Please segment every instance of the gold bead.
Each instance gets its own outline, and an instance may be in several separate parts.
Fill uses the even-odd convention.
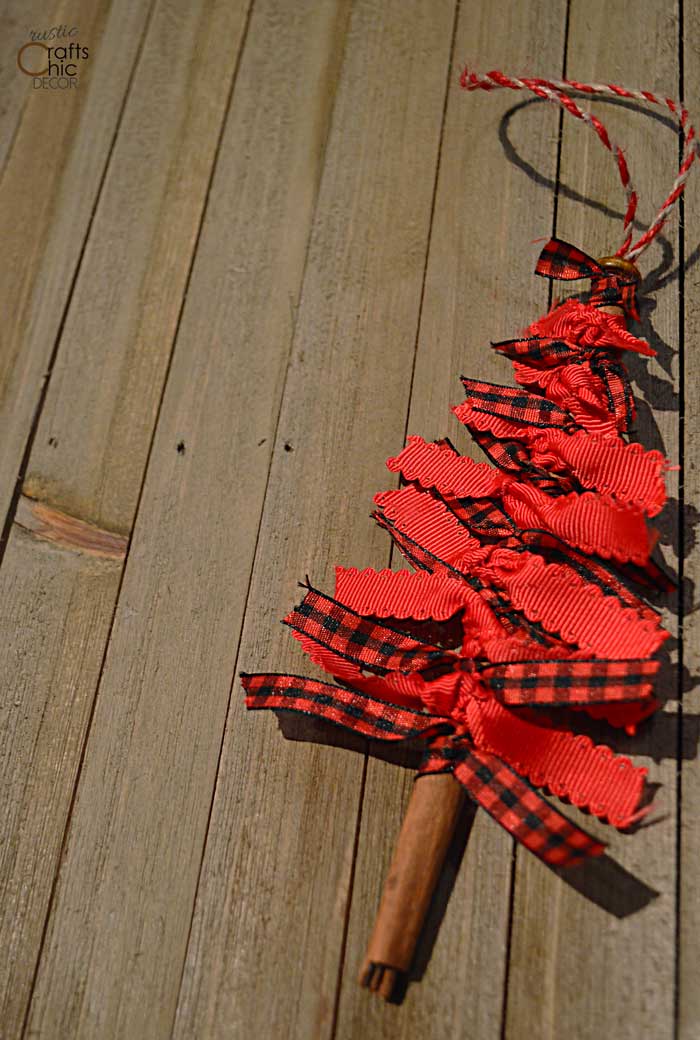
[[[634,277],[637,281],[641,281],[641,274],[635,264],[631,261],[618,256],[607,256],[599,259],[598,262],[604,269],[616,274],[620,274]]]

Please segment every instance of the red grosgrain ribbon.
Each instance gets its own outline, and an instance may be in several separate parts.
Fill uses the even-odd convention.
[[[538,554],[495,550],[499,554],[492,569],[503,568],[501,578],[505,587],[516,591],[509,604],[519,610],[525,602],[530,610],[545,617],[547,630],[563,638],[540,647],[539,656],[564,643],[568,654],[572,645],[601,657],[636,658],[655,652],[667,636],[656,613],[633,597],[624,600],[612,585],[608,587],[584,581],[573,567],[557,563],[549,564]],[[462,609],[465,634],[470,632],[489,656],[488,641],[515,638],[522,657],[524,645],[522,633],[505,628],[491,601],[481,594],[442,570],[429,576],[402,571],[345,570],[337,568],[337,596],[359,613],[376,618],[411,618],[422,621],[432,606],[432,618],[437,621],[445,620]],[[505,648],[498,642],[499,655],[505,656]],[[544,610],[537,609],[541,603],[548,605]]]
[[[651,660],[585,660],[564,644],[544,649],[510,637],[485,605],[474,601],[473,592],[447,574],[426,575],[401,572],[338,571],[337,590],[349,599],[347,604],[309,589],[302,603],[287,618],[313,660],[361,696],[376,697],[398,711],[401,704],[428,710],[431,716],[450,720],[457,732],[469,734],[474,747],[496,754],[522,775],[621,827],[633,822],[644,784],[645,770],[635,770],[627,759],[616,759],[610,750],[555,726],[541,716],[524,717],[510,709],[635,703],[649,701],[658,662]],[[463,611],[464,638],[459,652],[444,650],[407,632],[405,620],[423,620],[428,606],[434,623]],[[485,650],[492,658],[501,651],[505,659],[499,663],[480,656]],[[523,659],[526,654],[540,651],[542,659]],[[368,663],[375,675],[365,676]],[[392,625],[383,619],[391,614]]]
[[[642,658],[632,663],[584,660],[585,651],[574,649],[573,643],[551,637],[546,644],[531,639],[531,633],[503,624],[503,610],[494,610],[487,600],[445,571],[432,574],[336,568],[336,595],[358,612],[380,619],[424,619],[429,610],[436,621],[446,621],[451,613],[460,609],[463,630],[460,656],[482,659],[476,668],[501,702],[518,706],[555,705],[579,708],[633,732],[637,724],[658,705],[651,695],[651,683],[659,662]],[[629,658],[657,647],[666,636],[657,615],[628,592],[617,592],[618,585],[599,584],[600,594],[614,596],[627,608]],[[399,692],[402,698],[429,694],[425,686],[413,679],[397,681],[395,676],[371,687],[378,693]],[[575,639],[578,627],[585,634],[586,617],[590,624],[606,612],[592,607],[589,592],[576,606],[585,618],[568,633]],[[303,648],[324,668],[338,677],[337,665],[327,656],[323,660],[307,641]],[[595,641],[595,645],[623,657],[620,635],[616,633],[613,640]],[[454,692],[455,680],[442,678],[442,686],[431,685],[430,697],[449,688]],[[450,672],[463,670],[464,662],[446,658]],[[357,673],[343,673],[349,681],[357,681]],[[527,658],[540,658],[543,663],[536,666]],[[595,580],[608,577],[593,570]],[[519,694],[520,686],[536,693]],[[485,661],[496,661],[500,664],[486,667]],[[511,602],[509,617],[516,616]]]
[[[515,340],[492,343],[493,348],[513,361],[514,373],[519,384],[538,389],[571,415],[573,423],[591,433],[602,435],[628,432],[635,417],[634,399],[628,375],[624,366],[612,351],[595,344],[572,343],[552,336],[531,334]]]
[[[598,438],[587,435],[569,435],[556,429],[543,436],[532,439],[530,457],[536,466],[563,470],[576,481],[582,489],[594,489],[615,498],[618,503],[632,506],[636,512],[642,510],[651,516],[656,515],[666,502],[663,475],[667,464],[659,452],[642,452],[635,444],[627,445],[617,437]],[[406,448],[397,456],[388,460],[387,467],[424,488],[432,488],[460,499],[491,499],[518,496],[519,485],[512,476],[500,474],[487,465],[474,463],[470,458],[460,455],[445,441],[428,443],[418,436],[409,436]],[[517,522],[517,517],[513,511],[510,517]],[[545,510],[550,507],[544,497]],[[644,537],[643,543],[648,545],[648,538]]]
[[[451,772],[475,801],[520,842],[548,864],[567,867],[603,852],[605,846],[572,824],[528,783],[495,754],[476,749],[467,734],[457,728],[451,719],[408,709],[381,701],[357,691],[298,676],[264,673],[241,676],[248,709],[270,709],[300,712],[328,720],[344,728],[382,742],[426,740],[429,750],[420,772]],[[440,734],[452,730],[454,737],[440,740]]]
[[[591,488],[613,496],[621,503],[633,506],[652,516],[661,511],[666,500],[663,476],[668,467],[666,459],[658,451],[646,451],[636,443],[626,444],[613,430],[608,436],[592,433],[576,425],[571,414],[559,409],[549,412],[549,422],[529,419],[541,398],[524,390],[500,398],[501,386],[463,378],[467,399],[453,409],[456,416],[471,432],[480,430],[502,441],[520,443],[522,450],[518,463],[511,457],[505,462],[513,467],[517,464],[527,478],[529,466],[539,473],[546,472],[566,478],[561,490]],[[548,493],[558,493],[554,484]],[[410,439],[409,446],[417,441]]]
[[[374,516],[416,572],[337,567],[333,598],[307,585],[303,601],[284,619],[311,660],[332,676],[337,685],[292,675],[243,675],[247,707],[304,712],[380,741],[416,740],[426,747],[421,772],[450,772],[500,825],[547,863],[568,866],[601,852],[604,846],[573,825],[536,790],[539,786],[618,827],[627,827],[640,818],[646,770],[566,727],[561,710],[583,711],[630,731],[659,705],[653,694],[658,651],[667,635],[656,612],[620,580],[619,573],[645,586],[671,587],[669,580],[651,558],[657,534],[646,523],[664,507],[666,459],[627,440],[635,417],[633,393],[623,361],[625,351],[653,357],[651,346],[628,331],[627,318],[637,318],[637,271],[630,261],[650,245],[680,194],[699,146],[685,110],[669,99],[616,86],[508,77],[498,71],[482,76],[465,72],[461,82],[468,89],[527,89],[558,104],[590,126],[615,157],[627,198],[625,237],[616,257],[598,261],[571,244],[552,238],[541,252],[535,273],[556,281],[590,280],[590,293],[558,304],[513,339],[491,345],[512,362],[517,387],[463,378],[466,400],[453,410],[490,461],[479,464],[459,454],[446,439],[432,444],[414,436],[387,465],[406,485],[376,495]],[[678,117],[686,142],[677,180],[649,230],[633,244],[631,230],[637,200],[624,155],[595,116],[581,110],[567,94],[571,89],[663,103]]]

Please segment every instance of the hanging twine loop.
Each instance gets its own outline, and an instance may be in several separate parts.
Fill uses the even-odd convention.
[[[675,100],[646,91],[627,88],[616,84],[587,84],[572,80],[510,77],[497,69],[483,74],[465,68],[459,81],[465,90],[491,90],[501,88],[530,91],[538,97],[556,104],[587,125],[594,131],[604,146],[614,157],[627,202],[623,223],[624,241],[614,256],[601,259],[600,264],[608,269],[624,262],[627,273],[639,274],[633,262],[638,258],[660,232],[674,207],[683,193],[687,179],[700,147],[695,129],[689,122],[689,113],[683,105]],[[680,166],[671,190],[648,229],[634,243],[632,227],[638,204],[638,195],[633,185],[623,151],[618,144],[611,140],[605,126],[598,117],[581,109],[571,96],[571,92],[635,100],[667,108],[678,122],[684,142]]]

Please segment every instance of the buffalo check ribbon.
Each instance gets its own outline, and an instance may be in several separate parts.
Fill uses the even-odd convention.
[[[479,669],[480,677],[504,704],[514,706],[530,705],[567,706],[597,703],[634,701],[649,696],[653,680],[658,670],[658,661],[653,659],[620,660],[582,659],[553,659],[489,664]]]
[[[475,802],[483,808],[522,845],[549,865],[568,867],[574,866],[589,858],[601,855],[605,849],[605,845],[574,825],[560,813],[526,781],[497,756],[474,748],[465,739],[454,741],[444,738],[435,740],[427,752],[420,770],[421,774],[451,771]]]
[[[620,361],[610,357],[609,352],[601,350],[595,353],[590,360],[591,371],[601,379],[606,393],[608,409],[619,420],[619,428],[624,432],[629,432],[636,415],[633,394],[629,377],[625,367]]]
[[[377,571],[336,568],[336,599],[307,585],[303,600],[285,619],[306,652],[342,686],[293,675],[263,674],[242,676],[248,707],[289,710],[321,717],[365,737],[386,741],[419,739],[428,746],[423,771],[451,769],[473,798],[515,837],[547,862],[568,865],[603,848],[576,828],[534,789],[540,786],[622,829],[638,819],[646,772],[609,749],[554,723],[538,709],[573,708],[636,710],[653,702],[652,685],[659,661],[587,658],[560,641],[543,646],[508,628],[475,589],[447,572]],[[449,626],[456,618],[463,627],[458,649],[449,649]],[[522,660],[527,650],[536,656]]]
[[[367,618],[334,599],[307,585],[308,591],[301,604],[283,620],[296,633],[311,639],[333,653],[365,668],[383,673],[391,670],[412,671],[430,664],[443,655],[441,650],[390,625]]]
[[[537,262],[535,269],[536,274],[550,279],[561,280],[575,280],[590,279],[592,284],[590,303],[596,307],[620,305],[634,320],[639,320],[636,298],[637,281],[634,277],[626,278],[603,268],[600,263],[577,247],[553,237],[544,247]]]
[[[572,432],[579,427],[570,413],[547,398],[520,388],[486,382],[462,376],[461,380],[468,398],[468,404],[471,411],[495,418],[500,418],[520,425],[545,429],[558,429]],[[452,410],[461,419],[464,405],[459,405]]]
[[[385,742],[418,741],[425,751],[419,775],[448,771],[509,834],[549,865],[568,867],[603,852],[605,846],[572,823],[540,793],[540,788],[622,829],[641,818],[646,770],[552,718],[563,709],[587,713],[629,730],[659,706],[652,693],[659,662],[653,657],[665,637],[657,614],[618,580],[610,565],[651,584],[659,577],[649,557],[654,541],[643,518],[659,513],[665,499],[662,455],[627,444],[618,434],[629,430],[635,412],[631,387],[618,351],[654,354],[649,345],[629,334],[623,317],[604,308],[618,306],[637,319],[635,278],[613,271],[570,244],[552,238],[543,250],[535,270],[543,277],[560,280],[590,279],[587,302],[572,297],[516,339],[492,345],[514,362],[518,388],[463,377],[466,401],[453,409],[497,468],[462,458],[447,440],[428,444],[413,436],[388,466],[402,477],[405,486],[376,495],[374,517],[417,571],[337,569],[335,598],[306,585],[302,602],[284,619],[308,656],[335,681],[278,673],[242,674],[247,708],[298,712],[323,719],[366,738]]]
[[[458,731],[451,719],[416,711],[384,702],[358,691],[299,676],[270,673],[244,674],[240,676],[246,693],[246,705],[249,710],[268,709],[299,712],[326,720],[371,739],[386,742],[421,740],[427,742],[427,751],[419,774],[450,771],[471,797],[517,840],[547,864],[565,867],[576,865],[584,859],[602,854],[605,846],[569,821],[525,780],[495,754],[475,748],[467,733]]]
[[[608,414],[615,417],[617,428],[624,432],[629,432],[635,416],[634,398],[627,370],[612,350],[598,347],[582,347],[551,336],[528,336],[518,339],[491,343],[494,350],[516,363],[520,368],[519,382],[525,382],[525,377],[521,374],[526,371],[528,383],[538,381],[540,372],[569,365],[589,366],[591,374],[601,380],[605,398],[603,405]],[[593,396],[594,387],[586,386]]]
[[[251,709],[287,710],[315,716],[356,732],[368,738],[391,742],[425,738],[452,728],[450,720],[383,701],[372,697],[359,690],[342,687],[311,678],[289,674],[267,673],[250,674],[242,673],[240,677],[246,694],[246,708]]]

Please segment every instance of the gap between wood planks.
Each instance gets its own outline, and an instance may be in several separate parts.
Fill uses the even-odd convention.
[[[445,80],[445,87],[432,194],[425,254],[421,283],[421,289],[414,341],[413,358],[406,405],[406,417],[403,439],[406,444],[413,391],[422,314],[436,203],[448,102],[455,55],[455,47],[461,0],[456,0]],[[365,795],[369,755],[364,753],[352,861],[343,924],[343,929],[330,1035],[330,1040],[336,1040],[339,1017],[341,993],[345,968],[345,960],[354,887],[355,873]],[[392,568],[394,556],[394,546],[392,541],[389,548],[387,567]]]
[[[682,827],[684,719],[683,693],[685,608],[685,495],[684,478],[685,452],[684,448],[685,416],[685,239],[684,221],[685,213],[684,196],[680,197],[679,203],[678,238],[678,329],[679,333],[678,348],[678,464],[680,468],[680,477],[678,485],[678,513],[677,517],[678,567],[677,689],[678,707],[676,763],[676,842],[675,937],[674,990],[673,999],[673,1022],[674,1038],[679,1036],[681,1011],[680,1002],[681,968],[680,957],[682,856]],[[685,98],[685,65],[684,58],[685,36],[684,0],[678,0],[678,87],[677,96],[683,103]],[[682,162],[683,142],[679,136],[678,157]]]

